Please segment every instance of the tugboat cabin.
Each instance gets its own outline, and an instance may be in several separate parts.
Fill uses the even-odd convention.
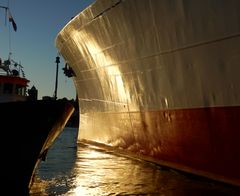
[[[29,81],[25,77],[21,76],[20,75],[20,71],[22,71],[20,65],[15,63],[14,65],[14,69],[9,68],[11,64],[10,60],[6,60],[3,64],[0,58],[0,102],[22,101],[23,101],[27,100],[27,89]]]

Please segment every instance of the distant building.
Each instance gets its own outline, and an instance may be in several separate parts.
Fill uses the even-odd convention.
[[[50,100],[55,99],[53,97],[49,96],[44,96],[43,95],[42,100]]]
[[[32,89],[28,89],[28,96],[29,94],[28,98],[31,100],[37,100],[38,98],[38,91],[34,85],[30,88]]]

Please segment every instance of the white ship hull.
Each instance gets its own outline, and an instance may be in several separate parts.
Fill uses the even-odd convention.
[[[77,91],[80,109],[80,119],[79,140],[85,139],[110,145],[147,158],[165,165],[225,182],[236,185],[240,185],[240,130],[238,122],[240,118],[240,64],[240,1],[236,0],[211,1],[153,0],[108,0],[102,1],[98,0],[68,23],[58,35],[56,39],[56,45],[66,62],[73,70],[75,75],[73,79]]]

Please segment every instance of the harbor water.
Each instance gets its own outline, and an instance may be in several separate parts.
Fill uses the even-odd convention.
[[[77,128],[65,128],[61,135],[57,139],[49,151],[46,160],[40,164],[35,177],[33,186],[31,190],[31,196],[51,195],[88,196],[104,196],[143,195],[179,196],[211,195],[224,196],[236,195],[240,195],[240,187],[231,186],[204,178],[191,175],[145,161],[131,158],[126,156],[122,156],[111,150],[104,149],[90,144],[84,143],[77,144],[76,140],[77,132]]]

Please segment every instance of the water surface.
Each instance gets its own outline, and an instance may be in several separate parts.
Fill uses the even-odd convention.
[[[240,195],[240,188],[209,180],[203,178],[190,175],[154,164],[144,161],[130,158],[125,156],[121,156],[112,151],[100,148],[90,144],[83,143],[76,145],[76,129],[72,128],[65,128],[64,132],[57,140],[49,151],[46,161],[42,162],[37,172],[36,178],[31,195],[66,195],[73,196],[77,195],[84,196],[97,195],[95,196],[130,195],[164,195],[168,196],[203,195],[220,195],[218,196]]]

